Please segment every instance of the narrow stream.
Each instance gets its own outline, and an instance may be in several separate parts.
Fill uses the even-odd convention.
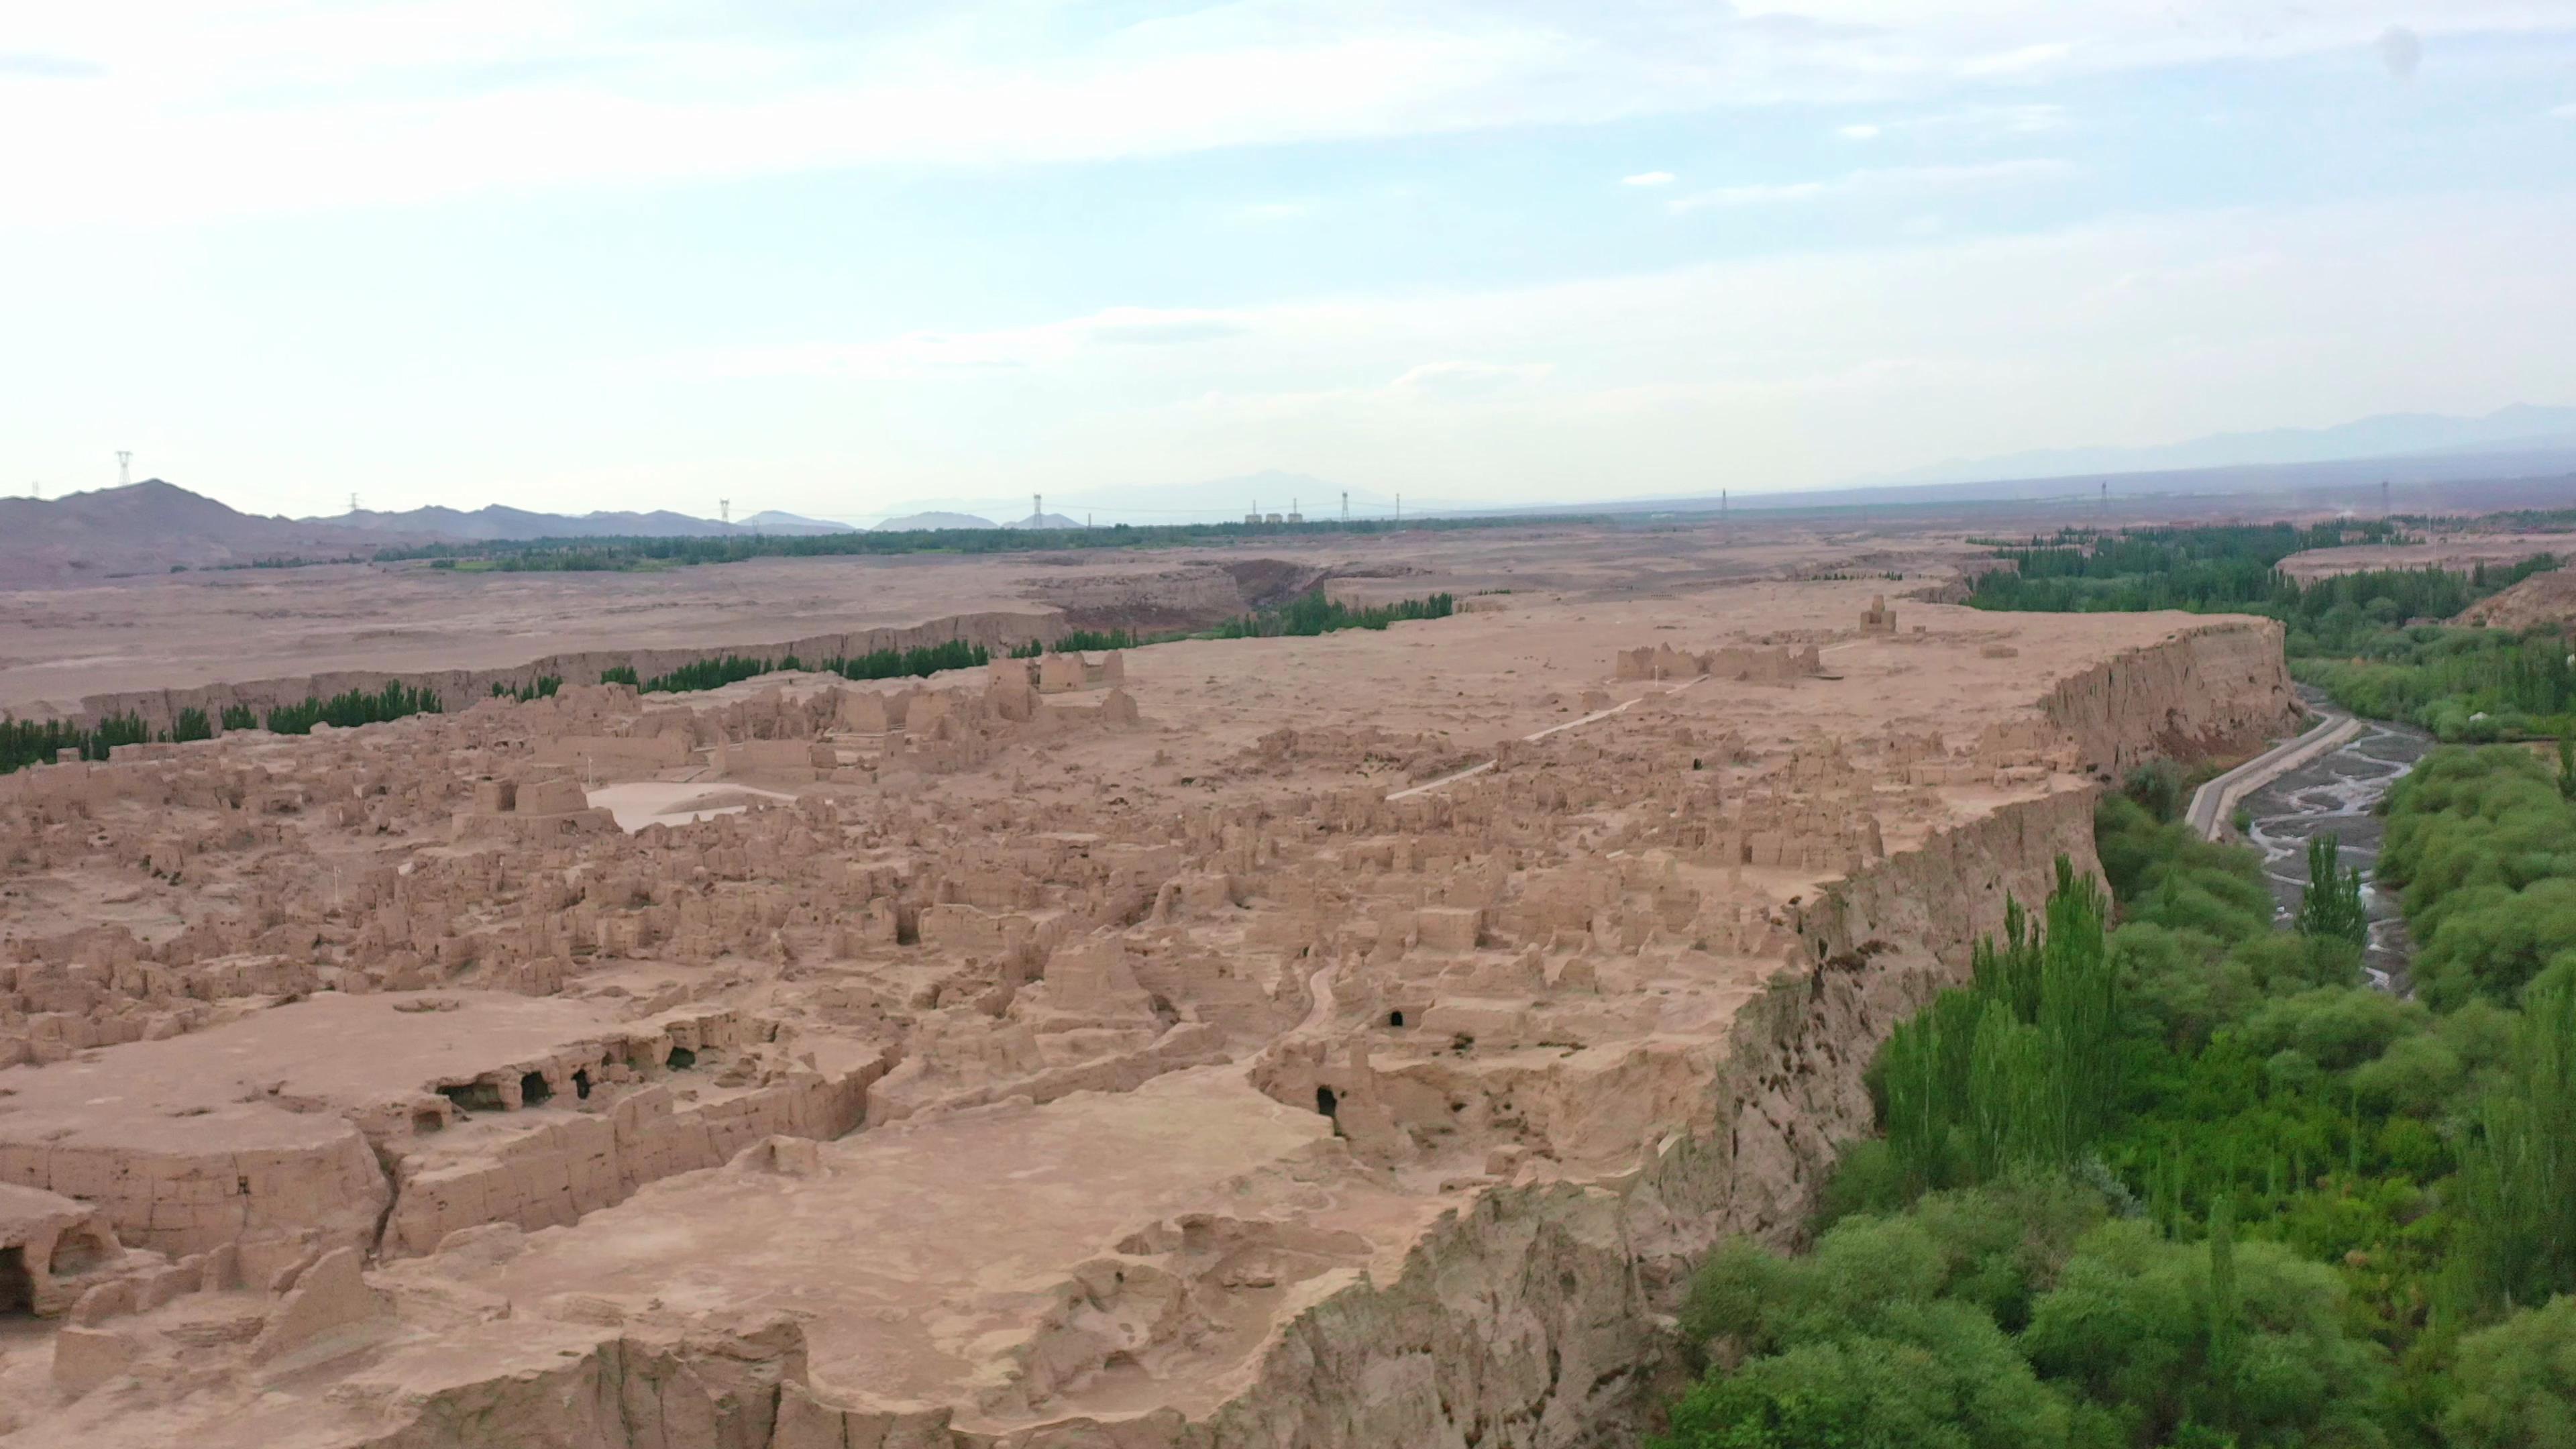
[[[2243,803],[2253,818],[2246,839],[2260,851],[2282,917],[2295,914],[2307,881],[2306,852],[2310,838],[2324,832],[2339,837],[2342,864],[2363,870],[2365,903],[2371,922],[2365,966],[2373,986],[2402,993],[2411,989],[2406,968],[2412,948],[2395,901],[2377,890],[2373,881],[2385,823],[2373,810],[2385,794],[2433,746],[2432,736],[2412,726],[2368,720],[2362,733],[2347,743],[2249,795]],[[2301,697],[2320,714],[2341,714],[2319,692],[2301,685]]]

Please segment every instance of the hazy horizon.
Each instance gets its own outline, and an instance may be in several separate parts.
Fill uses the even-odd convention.
[[[48,144],[0,153],[0,259],[12,272],[0,491],[56,495],[114,484],[115,458],[248,511],[299,516],[496,503],[538,511],[786,512],[858,520],[936,500],[1112,497],[1276,469],[1421,507],[1813,489],[1965,459],[2576,400],[2576,364],[2556,342],[2576,315],[2576,13],[2510,0],[2388,7],[1987,0],[1940,17],[1888,0],[1785,0],[1759,15],[1648,4],[902,4],[839,18],[781,2],[729,7],[722,22],[628,5],[470,0],[452,4],[106,5],[27,14],[0,43],[0,125]]]

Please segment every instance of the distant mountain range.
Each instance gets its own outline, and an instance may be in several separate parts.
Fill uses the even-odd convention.
[[[431,506],[399,512],[360,511],[302,521],[316,525],[357,530],[434,536],[460,541],[495,541],[589,537],[714,537],[765,534],[805,535],[856,531],[852,526],[773,510],[756,514],[734,524],[672,512],[594,512],[578,516],[533,512],[496,504],[470,511]]]
[[[2228,500],[2242,508],[2371,507],[2392,487],[2402,508],[2537,506],[2563,503],[2576,475],[2576,408],[2516,405],[2477,417],[2388,413],[2333,427],[2223,434],[2152,447],[2057,449],[1940,464],[1853,486],[1788,493],[1736,492],[1733,509],[1828,508],[2112,499]],[[851,525],[771,509],[730,524],[667,511],[552,514],[494,505],[468,511],[442,507],[300,519],[251,515],[159,479],[51,499],[0,497],[0,587],[56,586],[184,569],[372,555],[386,546],[604,536],[711,537],[845,532]],[[1064,511],[1013,517],[1010,502],[925,501],[875,526],[881,529],[1009,528],[1231,521],[1254,511],[1338,518],[1344,490],[1315,477],[1272,470],[1183,485],[1139,485],[1078,494]],[[1414,496],[1404,514],[1715,513],[1722,500],[1704,495],[1596,498],[1573,504],[1480,507]],[[1373,496],[1353,508],[1353,517],[1385,516],[1392,500]]]
[[[872,531],[895,531],[961,529],[1079,529],[1085,527],[1084,521],[1056,513],[1034,514],[1001,524],[978,514],[938,510],[929,510],[889,518],[875,525]]]
[[[768,534],[822,534],[859,531],[854,525],[836,521],[812,518],[778,510],[764,510],[741,521],[740,528]]]
[[[900,531],[958,529],[988,529],[1002,526],[988,518],[967,513],[931,510],[888,518],[874,526],[874,531]]]
[[[70,494],[54,499],[0,498],[0,584],[75,583],[117,576],[285,559],[366,556],[387,545],[430,542],[427,533],[360,530],[311,521],[243,514],[221,503],[155,478],[127,486]]]
[[[2485,415],[2469,417],[2416,413],[2377,415],[2330,427],[2216,434],[2169,444],[2134,447],[2086,447],[2029,451],[1971,460],[1954,460],[1876,477],[1851,480],[1847,487],[1878,487],[1946,483],[1975,483],[2361,460],[2423,455],[2576,448],[2576,408],[2514,404]]]

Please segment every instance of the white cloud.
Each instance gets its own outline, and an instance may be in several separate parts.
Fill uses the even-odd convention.
[[[1853,123],[1838,128],[1838,134],[1847,139],[1864,141],[1874,139],[1881,135],[1883,129],[1879,124],[1865,123]]]
[[[1838,178],[1782,183],[1758,183],[1722,188],[1676,198],[1667,205],[1677,214],[1714,208],[1803,203],[1832,198],[1884,199],[1990,190],[2063,181],[2081,174],[2074,164],[2061,158],[2023,158],[1983,163],[1856,170]]]
[[[483,0],[357,5],[318,0],[148,0],[18,8],[7,44],[21,74],[0,76],[0,134],[48,139],[0,149],[0,186],[15,219],[74,224],[423,200],[575,184],[630,184],[850,166],[984,166],[1185,153],[1219,148],[1559,124],[1778,102],[1844,105],[1935,101],[1964,83],[2313,53],[2370,44],[2379,30],[2352,6],[2266,7],[2260,26],[2240,17],[2241,0],[1995,0],[1938,8],[1910,0],[1771,0],[1762,14],[1640,0],[1557,6],[1465,6],[1450,0],[1227,0],[1131,23],[1058,13],[1046,0],[971,0],[902,9],[753,7],[748,16],[599,0]],[[2452,0],[2415,22],[2427,42],[2450,33],[2567,30],[2565,9],[2524,0]]]
[[[659,358],[644,370],[663,375],[724,378],[833,377],[883,381],[969,378],[1043,367],[1098,348],[1174,349],[1243,335],[1249,314],[1210,310],[1120,307],[1060,321],[1013,328],[958,332],[916,331],[878,340],[852,343],[815,343],[714,348]]]
[[[1659,170],[1629,175],[1621,178],[1621,184],[1632,187],[1651,188],[1669,185],[1677,179],[1674,173]]]
[[[2529,236],[2576,232],[2576,202],[2454,195],[2284,212],[2230,211],[2108,223],[2011,238],[1911,239],[1868,248],[1482,292],[1344,296],[1201,313],[1103,312],[1038,326],[838,348],[838,356],[918,355],[1020,366],[1049,405],[996,441],[974,371],[920,372],[883,404],[898,413],[954,398],[955,430],[866,465],[920,492],[953,477],[1024,474],[1051,490],[1238,471],[1246,458],[1296,458],[1307,472],[1477,501],[1602,498],[1710,487],[1785,488],[2023,447],[2146,441],[2402,410],[2483,411],[2510,401],[2576,398],[2576,367],[2551,340],[2576,324],[2576,277],[2523,245]],[[1106,329],[1217,321],[1222,334],[1182,346],[1104,347]]]
[[[2548,114],[2553,117],[2564,119],[2576,119],[2576,102],[2571,102],[2552,107]]]
[[[1554,371],[1550,364],[1504,364],[1470,361],[1444,361],[1414,365],[1392,381],[1389,392],[1452,400],[1485,398],[1544,380]]]

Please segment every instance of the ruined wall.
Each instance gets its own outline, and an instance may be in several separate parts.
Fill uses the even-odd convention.
[[[772,1135],[827,1140],[855,1131],[865,1117],[868,1089],[885,1068],[877,1063],[836,1078],[811,1071],[736,1097],[680,1109],[665,1086],[655,1085],[618,1101],[610,1113],[549,1122],[491,1156],[400,1175],[378,1249],[386,1257],[428,1253],[451,1231],[502,1221],[530,1230],[576,1222],[583,1214],[624,1201],[642,1185],[684,1172],[719,1166],[744,1147]]]
[[[1391,1283],[1354,1282],[1297,1316],[1268,1347],[1252,1386],[1200,1424],[1167,1409],[1115,1426],[1080,1418],[997,1437],[955,1429],[946,1407],[892,1415],[835,1408],[798,1383],[786,1385],[771,1449],[838,1449],[849,1444],[1029,1449],[1375,1449],[1388,1445],[1536,1449],[1632,1444],[1676,1387],[1669,1323],[1693,1262],[1723,1236],[1741,1233],[1782,1241],[1797,1233],[1838,1141],[1869,1131],[1871,1109],[1860,1077],[1886,1035],[1943,984],[1965,979],[1971,942],[2000,931],[2007,898],[2042,899],[2059,854],[2092,872],[2091,792],[2073,791],[2006,809],[1855,875],[1805,915],[1806,968],[1786,971],[1738,1017],[1726,1071],[1711,1089],[1724,1130],[1698,1140],[1676,1133],[1648,1147],[1649,1163],[1618,1185],[1541,1184],[1493,1189],[1425,1235]]]
[[[1389,1445],[1490,1449],[1576,1449],[1633,1442],[1677,1383],[1669,1318],[1691,1262],[1730,1232],[1786,1241],[1798,1232],[1835,1145],[1870,1126],[1861,1075],[1881,1040],[1941,984],[1965,977],[1969,943],[2000,928],[2007,899],[2040,900],[2059,855],[2092,872],[2091,791],[2068,790],[2013,806],[1855,871],[1797,914],[1797,959],[1735,1017],[1725,1068],[1708,1089],[1714,1132],[1664,1136],[1632,1174],[1594,1187],[1560,1183],[1492,1188],[1427,1231],[1390,1279],[1341,1285],[1279,1329],[1238,1394],[1198,1424],[1167,1407],[1112,1423],[1076,1418],[993,1437],[953,1429],[948,1409],[865,1413],[822,1403],[804,1383],[800,1350],[786,1338],[669,1343],[639,1329],[582,1341],[560,1362],[521,1374],[386,1390],[386,1408],[404,1423],[362,1441],[389,1449],[470,1444],[739,1445],[743,1449],[952,1449],[1002,1443],[1020,1449],[1366,1449]],[[2051,720],[2077,737],[2086,764],[2118,770],[2163,747],[2185,754],[2236,746],[2290,714],[2275,629],[2231,623],[2202,627],[2062,682],[2045,703]],[[361,1384],[333,1400],[347,1406],[368,1392]]]
[[[2133,651],[2062,681],[2040,702],[2046,718],[2076,738],[2085,764],[2116,775],[2154,758],[2190,759],[2250,753],[2272,737],[2290,733],[2301,712],[2286,665],[2283,626],[2276,621],[2248,618],[2196,625],[2163,644]]]
[[[1193,1449],[1352,1449],[1391,1444],[1558,1449],[1632,1443],[1670,1390],[1668,1320],[1694,1260],[1723,1236],[1742,1233],[1783,1241],[1799,1230],[1837,1141],[1869,1131],[1871,1109],[1860,1077],[1881,1041],[1939,986],[1965,978],[1970,943],[2001,928],[2005,897],[2040,900],[2059,853],[2093,870],[2090,793],[2072,792],[2006,810],[1858,874],[1808,913],[1809,968],[1784,974],[1738,1017],[1726,1075],[1712,1089],[1726,1130],[1704,1139],[1670,1137],[1620,1190],[1559,1184],[1497,1189],[1426,1237],[1392,1285],[1355,1285],[1298,1318],[1270,1351],[1257,1386],[1203,1424],[1163,1441]],[[1024,1440],[1027,1447],[1095,1443],[1070,1432]]]
[[[259,711],[353,690],[379,692],[389,681],[436,691],[444,708],[453,712],[490,696],[495,683],[527,689],[540,677],[557,676],[568,684],[596,684],[603,670],[626,666],[646,680],[690,663],[733,656],[776,658],[792,654],[810,668],[836,657],[854,658],[887,649],[908,649],[961,641],[995,650],[1036,640],[1052,642],[1065,631],[1064,615],[1057,610],[1033,607],[1030,611],[992,611],[946,617],[911,626],[814,635],[781,641],[735,643],[708,647],[595,651],[549,655],[512,668],[421,671],[339,671],[179,689],[117,692],[83,697],[79,720],[87,724],[109,715],[136,714],[154,729],[167,729],[180,710],[197,707],[216,719],[227,706],[243,705]]]
[[[208,1251],[228,1243],[311,1232],[334,1244],[369,1244],[392,1190],[360,1130],[343,1119],[315,1116],[300,1122],[305,1143],[254,1148],[189,1148],[184,1124],[173,1123],[157,1150],[138,1150],[131,1141],[0,1143],[0,1181],[37,1188],[96,1205],[125,1243],[177,1256]]]

